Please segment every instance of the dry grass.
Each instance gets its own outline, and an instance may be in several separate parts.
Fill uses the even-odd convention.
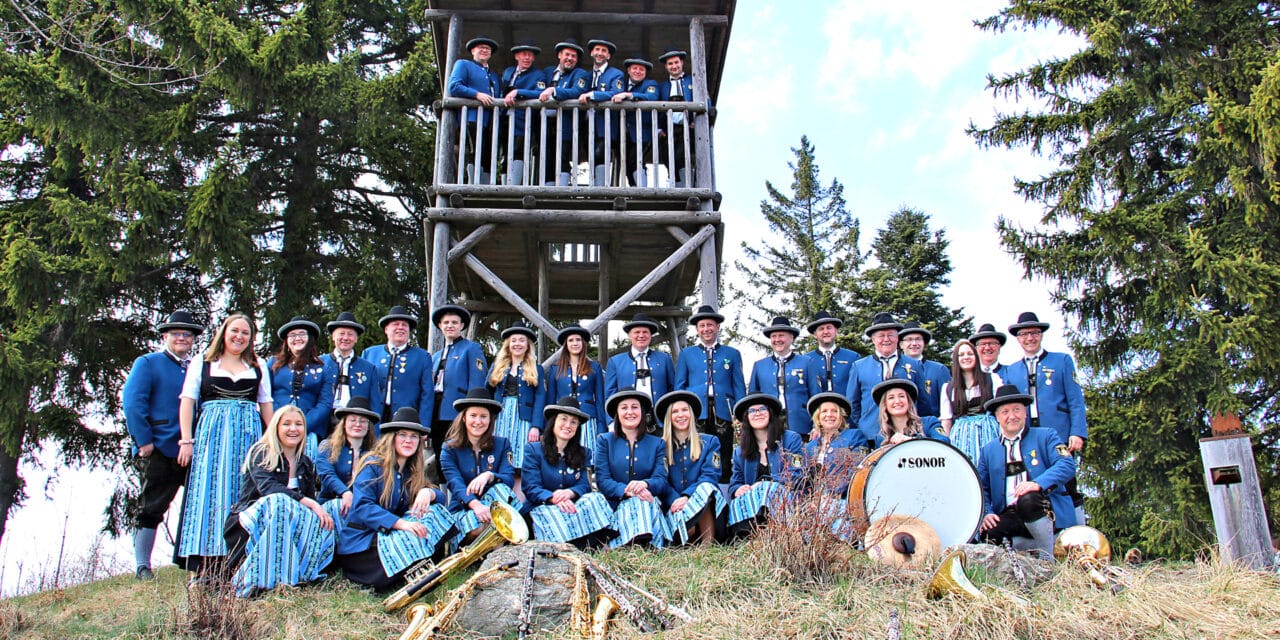
[[[1280,638],[1280,582],[1275,575],[1244,570],[1219,563],[1213,557],[1175,565],[1152,564],[1126,570],[1129,588],[1118,595],[1094,587],[1085,574],[1066,568],[1028,595],[1035,607],[1027,610],[995,597],[977,603],[954,596],[931,602],[922,593],[931,572],[887,568],[858,555],[850,556],[846,568],[823,583],[802,581],[764,560],[767,542],[760,538],[732,547],[692,547],[663,551],[629,549],[601,554],[599,558],[639,585],[687,609],[698,621],[664,633],[663,638],[883,638],[891,611],[898,610],[902,639],[991,639],[1258,638]],[[177,624],[187,612],[183,573],[166,567],[155,582],[140,583],[127,576],[0,602],[0,638],[215,638],[215,634],[190,635]],[[394,638],[404,629],[403,617],[381,613],[379,599],[335,577],[318,586],[276,590],[246,603],[265,638]],[[643,637],[623,619],[614,622],[612,638]],[[547,637],[573,638],[568,632]],[[432,596],[447,594],[447,585]]]

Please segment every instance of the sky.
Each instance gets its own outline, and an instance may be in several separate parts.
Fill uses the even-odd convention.
[[[1024,281],[1022,267],[1000,247],[994,228],[1001,215],[1027,229],[1036,226],[1043,212],[1038,204],[1024,202],[1013,190],[1015,177],[1035,178],[1054,165],[1025,151],[981,149],[964,131],[970,123],[987,127],[998,113],[1035,106],[1003,102],[985,88],[987,75],[1007,73],[1078,49],[1080,43],[1049,30],[1014,30],[998,35],[978,30],[972,22],[996,13],[1005,3],[992,0],[919,0],[909,3],[862,0],[787,2],[740,0],[732,31],[715,130],[717,178],[726,230],[723,271],[728,278],[742,242],[770,236],[759,210],[767,179],[786,191],[792,179],[789,164],[803,134],[814,144],[823,182],[841,181],[850,212],[861,220],[865,250],[890,213],[907,205],[931,215],[933,228],[946,230],[953,267],[952,285],[943,292],[943,301],[1003,330],[1023,311],[1033,311],[1052,325],[1045,338],[1046,349],[1065,349],[1064,321],[1051,302],[1046,281]],[[0,598],[35,573],[53,568],[60,550],[69,558],[83,555],[93,542],[114,480],[110,472],[67,471],[53,483],[48,468],[24,467],[30,499],[10,520],[0,552]],[[123,571],[132,567],[130,541],[105,541],[104,550]],[[1017,358],[1016,341],[1009,340],[1001,359]],[[160,542],[153,557],[158,561],[167,558],[170,547]],[[42,455],[47,466],[56,454]]]

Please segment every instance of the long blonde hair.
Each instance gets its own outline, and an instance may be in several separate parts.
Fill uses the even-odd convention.
[[[392,504],[393,488],[397,473],[396,454],[394,440],[399,430],[383,432],[371,451],[361,456],[352,473],[353,482],[366,465],[378,465],[380,469],[380,480],[382,487],[378,500],[380,505],[389,510],[397,506]],[[417,492],[424,488],[436,488],[427,477],[425,466],[424,444],[426,440],[425,436],[420,440],[417,452],[406,459],[404,470],[401,475],[404,496],[416,496]]]
[[[214,362],[220,360],[225,350],[225,333],[230,323],[237,319],[242,319],[247,323],[250,329],[250,344],[239,356],[252,368],[258,368],[258,358],[253,349],[253,344],[257,338],[257,328],[249,316],[241,312],[233,312],[220,324],[205,353],[204,362]]]
[[[514,334],[505,339],[496,356],[488,382],[491,387],[498,387],[514,362],[510,349],[510,341],[514,336],[524,334]],[[522,367],[522,376],[525,383],[532,387],[537,387],[539,382],[537,363],[533,356],[532,340],[529,340],[530,344],[521,362],[517,363]]]
[[[674,464],[674,436],[671,417],[672,411],[678,404],[685,404],[692,411],[692,406],[683,400],[676,400],[667,407],[666,414],[663,418],[663,438],[666,444],[667,465]],[[702,449],[702,445],[696,412],[691,417],[689,432],[689,447],[691,460],[699,460]]]
[[[881,397],[881,401],[878,411],[880,426],[880,435],[883,443],[888,443],[891,437],[895,432],[892,424],[892,420],[888,413],[885,399],[889,393],[887,392]],[[923,423],[916,410],[915,401],[908,404],[907,423],[902,434],[911,437],[923,436]]]
[[[269,470],[274,470],[279,466],[281,458],[285,453],[279,438],[278,429],[285,415],[292,413],[296,413],[302,418],[305,430],[305,415],[296,405],[285,405],[275,412],[267,428],[260,439],[251,446],[241,467],[241,472],[247,472],[251,469],[253,460],[259,453],[262,457],[259,467]],[[305,442],[305,437],[294,452],[295,460],[304,456]]]
[[[318,447],[318,452],[327,452],[330,462],[337,462],[341,452],[347,444],[346,422],[349,417],[356,416],[356,414],[346,414],[334,427],[329,437],[320,443]],[[370,423],[361,443],[361,452],[370,451],[376,443],[376,439],[374,435],[374,423],[370,419]]]

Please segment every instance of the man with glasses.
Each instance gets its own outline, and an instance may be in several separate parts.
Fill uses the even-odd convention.
[[[932,333],[914,321],[907,321],[899,334],[899,344],[904,353],[921,362],[923,386],[919,388],[919,399],[917,403],[917,410],[920,416],[938,416],[941,402],[941,393],[943,386],[951,381],[950,369],[943,364],[925,359],[924,349],[932,342]]]
[[[899,333],[905,326],[896,321],[890,313],[880,312],[874,315],[871,325],[864,330],[864,334],[872,343],[874,352],[854,362],[845,394],[851,404],[851,416],[856,416],[857,425],[869,441],[874,442],[880,434],[879,407],[873,398],[872,389],[882,381],[894,378],[910,380],[918,389],[923,387],[923,367],[919,361],[899,351]]]
[[[974,345],[981,369],[986,373],[999,375],[1003,380],[1004,368],[998,361],[1000,351],[1008,339],[1006,334],[995,329],[992,323],[984,323],[979,328],[977,332],[969,337],[969,341]]]
[[[369,409],[381,416],[383,399],[378,387],[378,374],[373,364],[355,354],[354,349],[365,329],[364,325],[358,322],[352,312],[344,311],[326,325],[333,351],[320,357],[324,366],[325,384],[331,388],[333,393],[333,409],[345,408],[352,397],[366,397],[369,401]]]
[[[1080,454],[1088,437],[1083,392],[1076,379],[1074,362],[1069,354],[1046,352],[1042,347],[1043,331],[1051,325],[1039,320],[1034,312],[1021,313],[1016,323],[1009,326],[1009,333],[1015,337],[1023,351],[1023,357],[1005,367],[1000,377],[1007,383],[1015,385],[1019,392],[1031,396],[1031,402],[1027,408],[1027,426],[1053,429],[1074,456]],[[1073,480],[1067,487],[1076,508],[1076,522],[1083,524],[1083,497]]]
[[[141,474],[141,493],[135,523],[137,527],[134,538],[136,578],[146,580],[153,578],[150,561],[157,530],[178,490],[185,482],[187,469],[176,462],[181,437],[178,416],[180,402],[179,397],[196,338],[203,330],[203,326],[196,323],[190,311],[176,310],[157,327],[163,342],[162,350],[137,357],[125,383],[122,397],[126,423]]]

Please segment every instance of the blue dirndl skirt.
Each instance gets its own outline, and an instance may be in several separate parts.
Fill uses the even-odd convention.
[[[606,498],[598,492],[589,492],[573,502],[578,510],[576,514],[565,513],[557,506],[549,503],[532,508],[530,514],[533,523],[534,537],[538,540],[564,543],[583,537],[611,526],[614,514]]]
[[[426,526],[428,533],[427,538],[420,538],[408,531],[396,530],[377,534],[376,543],[379,559],[387,576],[395,576],[420,560],[432,556],[442,541],[452,534],[455,523],[454,517],[443,504],[433,503],[428,509],[427,513],[421,518],[406,514],[400,517],[410,522],[417,522]]]
[[[227,550],[222,527],[239,497],[243,475],[240,469],[251,447],[262,435],[262,424],[257,403],[241,400],[214,400],[203,403],[194,435],[195,440],[183,504],[177,552],[177,557],[206,556],[226,556]]]
[[[528,436],[531,426],[530,422],[521,419],[519,415],[519,398],[515,396],[506,396],[503,400],[503,409],[498,415],[495,431],[496,435],[506,438],[510,444],[513,455],[512,463],[517,471],[521,470],[525,449],[525,445],[528,441]]]
[[[999,437],[999,426],[994,416],[985,413],[978,415],[968,415],[957,418],[953,421],[950,436],[952,445],[961,450],[976,467],[983,447],[987,443]]]
[[[581,424],[579,428],[580,442],[586,452],[586,466],[591,467],[593,466],[592,462],[594,458],[594,448],[596,440],[597,421],[592,418]]]
[[[495,502],[505,502],[518,511],[523,510],[523,503],[517,499],[511,488],[501,482],[490,487],[480,499],[483,504],[488,506]],[[454,539],[455,542],[460,541],[469,532],[479,527],[481,523],[474,512],[464,506],[462,510],[454,513],[457,529],[457,534]]]
[[[316,514],[286,494],[278,493],[264,496],[239,515],[239,523],[249,535],[245,548],[245,558],[232,578],[238,595],[245,598],[255,589],[272,589],[278,584],[296,585],[324,578],[322,571],[333,560],[336,543],[335,530],[324,530]]]
[[[630,497],[621,501],[615,510],[612,528],[619,534],[609,541],[609,548],[618,548],[630,542],[640,535],[651,535],[651,545],[658,548],[663,548],[672,536],[669,520],[663,512],[660,500],[646,501],[636,497]]]
[[[757,482],[745,495],[731,499],[729,510],[729,524],[733,525],[754,517],[764,508],[777,509],[787,492],[779,483],[772,481]]]
[[[671,528],[682,544],[688,543],[688,522],[707,506],[709,500],[714,502],[712,513],[717,516],[723,512],[726,506],[722,493],[718,485],[708,482],[702,482],[696,488],[683,509],[675,513],[668,513]]]

